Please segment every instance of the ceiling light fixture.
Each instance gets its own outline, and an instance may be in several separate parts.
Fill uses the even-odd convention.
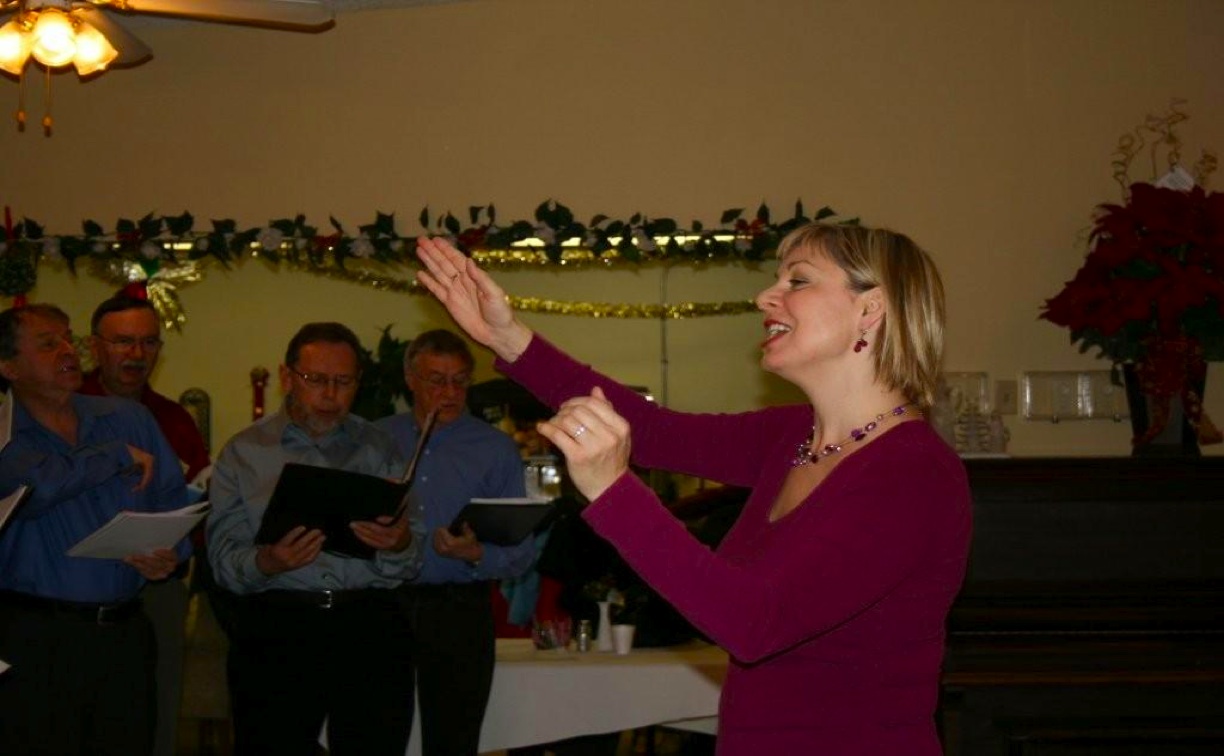
[[[104,70],[118,55],[117,50],[99,30],[70,13],[57,8],[45,8],[20,14],[0,28],[0,68],[19,77],[31,58],[50,69],[74,65],[81,76]]]

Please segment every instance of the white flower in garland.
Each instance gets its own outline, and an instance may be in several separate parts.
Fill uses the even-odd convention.
[[[632,237],[637,247],[644,252],[655,252],[658,248],[657,244],[654,239],[647,234],[644,229],[638,227],[633,229]]]
[[[360,258],[369,258],[375,253],[375,247],[371,240],[364,234],[352,240],[349,251],[352,256]]]
[[[283,232],[278,229],[270,227],[265,227],[258,232],[256,239],[260,246],[265,250],[274,251],[279,249],[285,238]]]
[[[139,252],[142,257],[147,260],[154,260],[161,256],[163,249],[161,245],[152,241],[145,241],[140,246]]]
[[[52,261],[59,261],[63,259],[61,250],[60,239],[54,236],[49,236],[43,240],[42,254]]]

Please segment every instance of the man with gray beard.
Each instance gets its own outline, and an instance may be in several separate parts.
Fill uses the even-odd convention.
[[[236,434],[219,454],[211,480],[212,511],[207,524],[208,554],[219,586],[234,594],[235,617],[228,662],[236,755],[313,754],[325,717],[331,756],[401,756],[406,751],[412,715],[411,649],[403,639],[405,621],[396,589],[420,570],[424,530],[417,514],[348,522],[352,533],[375,553],[371,559],[355,558],[325,550],[323,531],[297,525],[274,543],[257,543],[260,524],[285,464],[296,463],[394,479],[401,477],[404,465],[391,435],[349,412],[361,381],[360,343],[350,329],[338,323],[313,323],[303,326],[290,342],[279,374],[284,400],[282,408]],[[350,502],[339,498],[328,504],[342,511]]]

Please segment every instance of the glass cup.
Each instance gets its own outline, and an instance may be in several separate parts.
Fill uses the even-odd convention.
[[[568,617],[550,620],[534,620],[532,627],[532,638],[535,648],[541,650],[553,650],[564,651],[570,642],[572,625]]]

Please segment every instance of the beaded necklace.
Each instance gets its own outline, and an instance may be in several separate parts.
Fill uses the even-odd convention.
[[[905,403],[887,412],[876,415],[874,419],[860,428],[855,428],[851,430],[849,437],[838,443],[826,445],[818,450],[812,448],[816,434],[816,426],[813,426],[812,432],[806,440],[798,446],[796,456],[791,463],[792,468],[810,463],[815,464],[824,458],[841,452],[846,444],[862,441],[869,434],[878,428],[880,424],[894,418],[904,415],[911,403]]]

